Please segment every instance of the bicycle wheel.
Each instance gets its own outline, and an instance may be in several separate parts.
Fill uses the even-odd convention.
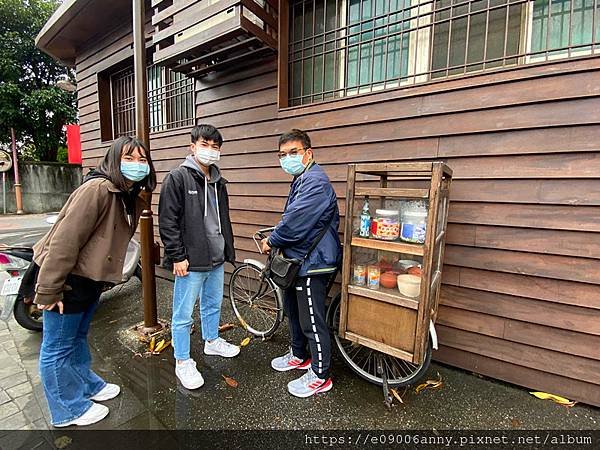
[[[420,365],[409,362],[341,338],[338,334],[340,311],[340,294],[331,303],[327,313],[328,323],[333,330],[335,343],[345,363],[358,375],[371,383],[382,386],[383,382],[378,366],[379,361],[385,372],[389,387],[398,387],[413,384],[423,376],[430,364],[432,351],[431,341],[429,341],[424,362]]]
[[[263,337],[269,337],[276,331],[283,318],[283,305],[280,291],[271,280],[262,276],[262,269],[253,264],[245,263],[235,269],[231,277],[229,285],[229,295],[232,307],[236,316],[242,325],[253,335]]]

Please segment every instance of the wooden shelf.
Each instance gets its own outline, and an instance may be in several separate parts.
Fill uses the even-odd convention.
[[[355,164],[355,171],[358,173],[384,173],[387,175],[392,175],[396,172],[403,173],[403,172],[412,171],[424,172],[424,174],[431,175],[433,164],[430,162],[415,162],[413,163],[373,163]]]
[[[422,244],[413,244],[396,241],[388,241],[357,237],[353,236],[351,242],[351,246],[358,247],[367,248],[408,254],[420,256],[424,256],[424,248]]]
[[[402,199],[420,199],[428,204],[425,241],[421,244],[412,243],[397,239],[392,241],[354,235],[354,216],[349,214],[345,221],[340,320],[338,329],[339,335],[358,344],[416,363],[422,363],[427,353],[430,320],[435,320],[439,302],[441,279],[441,268],[443,263],[450,187],[452,172],[444,163],[419,161],[404,163],[364,163],[348,165],[346,196],[346,212],[354,212],[355,200],[369,196],[379,199],[391,198]],[[368,249],[372,252],[384,251],[407,255],[403,259],[422,259],[422,271],[420,295],[416,298],[407,297],[399,292],[395,286],[391,290],[383,287],[371,290],[366,286],[352,285],[352,263],[357,253],[361,253]]]
[[[357,187],[355,191],[355,196],[389,197],[406,198],[429,198],[429,189],[419,189],[397,188],[373,188]]]
[[[368,338],[351,332],[346,331],[341,337],[348,340],[373,349],[393,356],[409,362],[413,362],[414,358],[413,354],[402,350]]]
[[[352,285],[348,285],[348,293],[351,294],[374,299],[415,310],[418,310],[419,303],[418,298],[412,298],[404,296],[396,289],[389,289],[381,287],[376,290],[365,287]]]

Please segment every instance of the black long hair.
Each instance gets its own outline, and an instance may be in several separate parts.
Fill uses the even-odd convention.
[[[156,187],[157,182],[155,170],[149,149],[142,141],[135,137],[127,136],[122,136],[115,140],[106,153],[103,159],[96,168],[95,172],[106,177],[118,188],[125,193],[129,191],[127,182],[120,169],[122,154],[130,155],[137,149],[145,155],[151,172],[142,180],[134,184],[134,190],[138,192],[143,189],[148,192],[152,192]]]

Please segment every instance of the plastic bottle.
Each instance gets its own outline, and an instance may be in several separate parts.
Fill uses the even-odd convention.
[[[360,221],[359,236],[362,237],[368,238],[369,236],[371,222],[371,218],[369,210],[369,206],[368,197],[366,197],[360,217]]]

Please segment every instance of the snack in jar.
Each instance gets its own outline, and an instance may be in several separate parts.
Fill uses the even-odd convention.
[[[400,232],[400,228],[399,211],[393,210],[377,209],[376,214],[371,223],[371,234],[373,238],[392,241],[398,239]]]
[[[403,212],[402,217],[401,235],[400,238],[404,241],[414,243],[423,244],[425,241],[427,215],[427,211],[422,209],[418,209],[416,210],[407,210]]]

